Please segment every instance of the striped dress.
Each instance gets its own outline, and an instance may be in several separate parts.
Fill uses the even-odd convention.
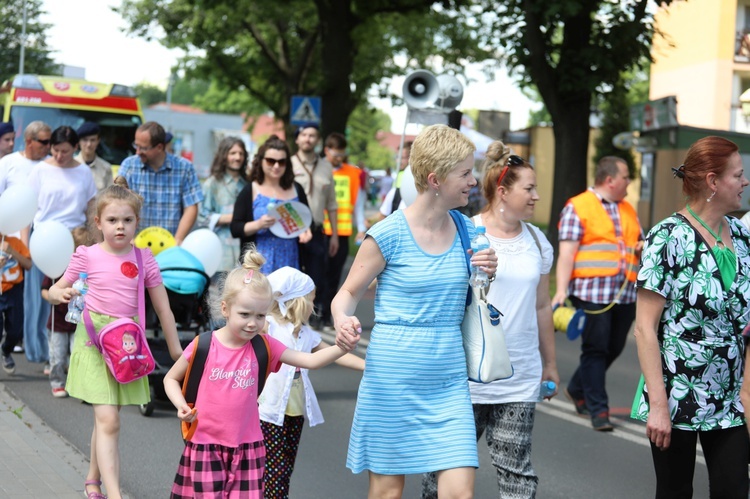
[[[365,371],[360,385],[348,451],[347,465],[355,474],[365,470],[386,475],[413,474],[462,467],[478,467],[475,427],[470,397],[460,328],[468,285],[468,275],[465,258],[458,234],[449,250],[439,255],[426,254],[415,242],[402,211],[398,210],[367,232],[378,245],[387,264],[379,276],[375,304],[375,323],[367,353]],[[474,233],[473,224],[467,219],[470,236]]]

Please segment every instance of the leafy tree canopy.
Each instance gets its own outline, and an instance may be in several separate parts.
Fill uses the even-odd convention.
[[[479,41],[469,27],[469,20],[441,4],[432,0],[334,0],[291,0],[284,2],[258,2],[254,0],[124,0],[119,10],[130,26],[130,32],[149,38],[157,38],[168,47],[179,47],[191,55],[184,62],[189,74],[216,80],[228,88],[246,92],[288,124],[290,115],[290,100],[293,95],[320,95],[323,101],[322,118],[322,133],[345,130],[349,116],[359,103],[366,100],[368,91],[384,79],[404,72],[403,67],[438,67],[442,70],[461,69],[466,63],[487,58],[488,51],[479,49]]]
[[[656,33],[653,22],[653,13],[659,5],[670,4],[671,0],[657,2],[653,0],[570,0],[560,1],[538,0],[474,0],[472,12],[481,11],[482,20],[481,37],[487,45],[502,47],[504,61],[522,84],[536,86],[554,124],[555,148],[555,173],[550,225],[553,245],[557,243],[556,221],[566,200],[586,189],[587,155],[589,136],[589,119],[595,96],[616,86],[623,71],[635,69],[650,60],[651,42]]]
[[[58,74],[58,66],[52,58],[52,50],[48,48],[46,41],[47,37],[46,32],[51,25],[38,21],[44,12],[42,8],[42,0],[0,0],[0,48],[0,81],[19,73],[20,52],[22,44],[23,7],[25,2],[27,11],[26,30],[26,39],[24,57],[24,74]]]

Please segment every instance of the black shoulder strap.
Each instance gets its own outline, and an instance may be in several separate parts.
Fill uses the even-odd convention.
[[[293,184],[298,198],[300,202],[307,206],[309,206],[309,204],[307,196],[302,185],[295,181],[294,180]]]
[[[397,211],[402,199],[400,191],[400,188],[396,188],[394,194],[391,206],[391,213],[393,213]]]
[[[185,398],[187,403],[195,403],[198,389],[204,370],[211,341],[212,335],[212,330],[199,334],[198,342],[191,359],[188,379],[185,391]]]
[[[268,373],[269,361],[269,347],[265,338],[260,334],[256,334],[251,341],[258,364],[258,374],[257,393],[259,397],[263,390]]]

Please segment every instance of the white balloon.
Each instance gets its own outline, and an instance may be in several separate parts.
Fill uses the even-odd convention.
[[[15,184],[6,189],[0,196],[0,231],[4,234],[9,234],[14,233],[31,224],[37,211],[38,205],[38,196],[36,192],[32,187],[25,184]]]
[[[33,263],[46,275],[53,279],[60,277],[66,269],[74,252],[74,243],[71,231],[58,221],[48,221],[35,224],[29,242],[29,249]]]
[[[410,164],[403,172],[400,187],[400,191],[401,197],[405,204],[408,206],[415,201],[418,194],[416,188]]]
[[[223,250],[221,241],[217,235],[212,231],[208,229],[198,229],[188,234],[180,246],[193,255],[200,261],[204,268],[205,273],[210,277],[216,273],[220,264]]]

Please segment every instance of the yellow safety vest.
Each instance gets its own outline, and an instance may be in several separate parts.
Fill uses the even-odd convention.
[[[353,213],[359,192],[361,188],[360,183],[360,169],[349,164],[343,163],[339,169],[333,171],[333,175],[335,187],[335,195],[338,206],[337,213],[337,221],[338,235],[343,236],[349,236],[354,232],[353,225]],[[326,210],[324,222],[324,232],[328,235],[332,235],[330,221]]]
[[[614,224],[598,196],[593,191],[587,191],[569,200],[580,220],[583,228],[583,236],[574,259],[573,278],[583,278],[615,276],[624,270],[627,281],[635,282],[638,269],[638,258],[635,249],[640,238],[641,228],[634,208],[625,199],[617,204],[619,212],[622,236],[617,237]]]

